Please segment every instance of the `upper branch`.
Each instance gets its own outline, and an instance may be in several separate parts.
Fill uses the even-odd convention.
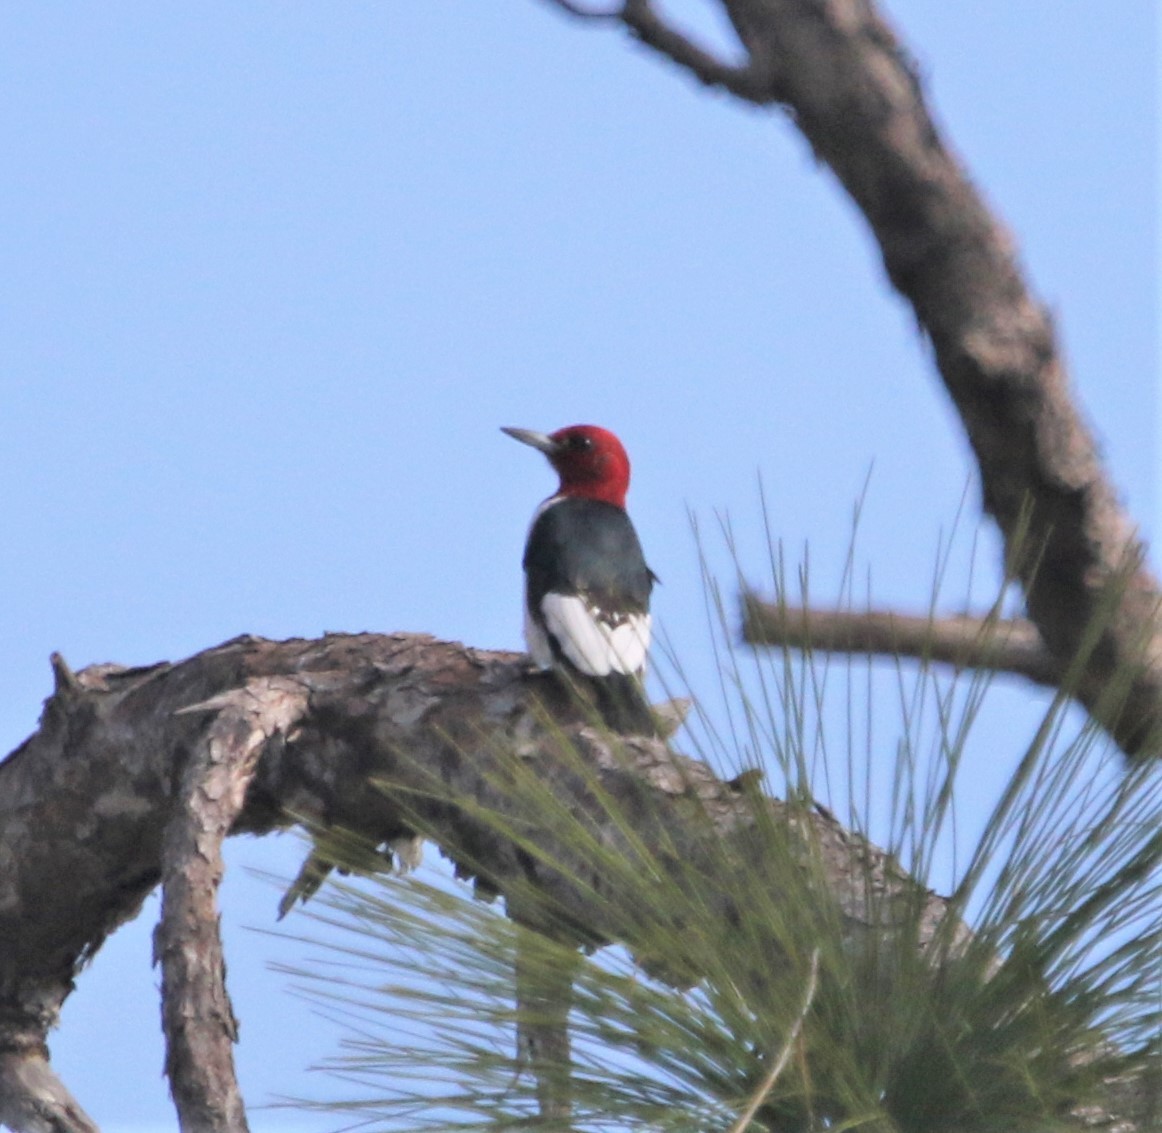
[[[919,83],[904,49],[869,0],[727,0],[727,7],[749,28],[752,51],[763,50],[775,60],[800,128],[858,205],[875,233],[891,283],[908,299],[931,341],[943,381],[959,412],[980,468],[984,505],[1004,534],[1008,568],[1023,584],[1029,616],[1064,674],[1077,656],[1086,656],[1075,694],[1130,755],[1156,754],[1162,730],[1162,638],[1157,617],[1162,594],[1143,562],[1144,549],[1103,468],[1092,436],[1074,403],[1050,317],[1025,280],[1009,235],[992,213],[932,121]],[[1126,696],[1110,694],[1122,682],[1131,682]]]
[[[1162,590],[1144,563],[1144,548],[1102,465],[1092,435],[1076,408],[1050,316],[1025,279],[1008,233],[991,212],[933,121],[909,55],[870,0],[721,0],[749,56],[747,74],[771,77],[767,89],[794,113],[796,123],[819,157],[831,167],[870,225],[893,286],[906,298],[931,342],[942,379],[960,415],[980,470],[984,508],[997,522],[1005,539],[1007,568],[1023,585],[1030,618],[1063,675],[1082,657],[1075,694],[1129,755],[1157,755],[1162,737]],[[707,82],[721,78],[678,31],[664,24],[645,0],[626,3],[622,16],[642,41]],[[750,89],[717,83],[752,101]]]
[[[776,75],[764,66],[765,59],[751,56],[743,65],[734,65],[714,55],[660,17],[650,0],[626,0],[616,8],[595,9],[579,4],[574,0],[547,0],[551,5],[575,18],[587,21],[622,23],[636,39],[685,67],[706,86],[723,88],[740,98],[757,105],[765,105],[782,101]]]
[[[805,609],[778,603],[766,603],[749,594],[744,600],[742,633],[744,641],[757,645],[782,645],[825,652],[879,654],[946,663],[961,669],[976,669],[1015,674],[1046,686],[1057,687],[1065,675],[1042,642],[1034,624],[1024,619],[1000,619],[962,615],[940,617],[913,615],[884,610]]]

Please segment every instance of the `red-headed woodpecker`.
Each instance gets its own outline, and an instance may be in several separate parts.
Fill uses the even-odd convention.
[[[650,637],[649,599],[655,576],[646,564],[638,537],[624,508],[631,466],[620,440],[608,430],[592,425],[573,425],[550,434],[505,427],[504,433],[543,452],[561,479],[557,491],[540,505],[533,517],[524,552],[525,588],[524,635],[532,660],[542,670],[552,669],[589,678],[598,693],[598,703],[608,723],[622,730],[652,731],[653,725],[641,688]]]

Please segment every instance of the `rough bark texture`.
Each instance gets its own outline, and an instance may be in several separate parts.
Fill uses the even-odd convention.
[[[246,793],[266,743],[292,726],[306,710],[306,694],[300,682],[278,676],[252,680],[244,687],[183,710],[181,714],[212,713],[211,722],[184,765],[172,814],[162,844],[162,915],[154,938],[154,961],[162,970],[162,1018],[167,1048],[166,1071],[182,1128],[208,1133],[246,1133],[245,1109],[234,1072],[232,1048],[239,1034],[226,987],[216,894],[224,872],[222,844],[242,812]]]
[[[1030,618],[1063,674],[1084,656],[1075,695],[1130,756],[1157,756],[1162,738],[1162,590],[1144,564],[1144,547],[1102,466],[1092,434],[1075,406],[1050,315],[1025,281],[1011,238],[989,209],[929,114],[917,72],[906,50],[870,0],[721,0],[747,54],[742,65],[720,61],[666,23],[648,0],[626,0],[621,8],[598,17],[604,23],[618,18],[635,37],[705,82],[755,104],[784,104],[818,157],[830,167],[871,227],[891,283],[909,303],[933,348],[940,374],[961,418],[980,470],[984,510],[998,522],[1006,544],[1006,570],[1022,582]],[[578,3],[553,0],[558,8],[581,16]]]
[[[0,766],[0,1053],[0,1114],[31,1112],[23,1083],[51,1081],[44,1042],[80,966],[116,927],[136,914],[149,890],[162,881],[164,913],[155,948],[162,967],[168,1072],[184,1130],[243,1130],[246,1124],[231,1062],[235,1023],[224,985],[216,901],[222,838],[228,833],[264,833],[289,822],[288,814],[359,833],[380,846],[406,839],[417,821],[478,887],[526,901],[531,887],[549,908],[569,911],[553,928],[590,942],[620,938],[608,900],[596,900],[592,864],[576,861],[547,828],[536,826],[507,789],[514,751],[561,804],[602,824],[604,844],[630,852],[622,829],[597,799],[593,784],[633,815],[635,836],[670,853],[687,874],[725,838],[744,837],[755,816],[751,800],[657,739],[627,739],[616,751],[550,678],[530,674],[525,659],[402,634],[349,636],[279,643],[244,637],[181,662],[136,669],[99,665],[74,675],[57,659],[58,689],[46,704],[39,730]],[[852,933],[871,926],[892,908],[893,894],[914,901],[915,887],[885,855],[852,836],[829,816],[814,812],[806,821],[836,902]],[[38,1125],[21,1116],[8,1122],[18,1129],[90,1130],[83,1115],[61,1086],[56,1124]],[[516,821],[541,852],[535,856],[503,835],[479,809]],[[929,893],[925,913],[926,934],[934,934],[946,906]],[[723,917],[738,916],[723,885],[715,890]]]
[[[730,924],[744,917],[719,871],[745,869],[777,886],[787,874],[756,855],[766,843],[751,836],[757,816],[754,787],[719,781],[704,765],[671,752],[658,738],[609,740],[548,676],[530,674],[524,657],[476,650],[419,636],[396,633],[278,642],[243,637],[182,662],[135,669],[99,665],[74,675],[57,659],[58,684],[36,733],[0,766],[0,1118],[16,1130],[92,1133],[92,1125],[48,1068],[45,1040],[80,966],[161,880],[165,906],[156,946],[162,967],[167,1064],[183,1130],[244,1130],[245,1117],[231,1062],[235,1025],[224,983],[216,899],[225,834],[268,832],[291,821],[287,814],[360,834],[377,846],[401,845],[420,826],[485,894],[505,893],[518,920],[567,939],[597,943],[625,938],[626,913],[609,896],[608,878],[557,839],[555,823],[529,813],[527,796],[512,790],[514,759],[565,809],[586,816],[602,846],[629,859],[637,842],[657,849],[682,886],[697,878],[697,902]],[[796,840],[806,838],[846,934],[854,939],[891,930],[900,902],[921,903],[921,945],[933,939],[947,912],[944,900],[915,886],[888,856],[843,829],[829,814],[764,799],[761,813],[782,818]],[[567,1111],[567,1086],[557,1057],[568,1036],[530,993],[524,1039],[553,1069],[539,1082],[549,1112]],[[678,979],[661,958],[639,957],[656,975]],[[775,951],[764,953],[762,980],[780,963]]]

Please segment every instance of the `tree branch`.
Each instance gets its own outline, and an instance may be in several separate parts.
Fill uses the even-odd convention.
[[[52,1070],[44,1043],[40,1042],[30,1049],[11,1050],[0,1053],[0,1126],[23,1133],[99,1133],[98,1129]]]
[[[1062,670],[1042,642],[1034,624],[1025,619],[997,619],[960,615],[936,618],[894,612],[809,609],[762,601],[753,595],[744,596],[742,638],[749,644],[768,646],[780,645],[823,652],[882,654],[951,664],[959,669],[976,669],[1015,674],[1049,687],[1058,688],[1063,678]]]
[[[649,0],[626,0],[622,15],[623,22],[638,40],[688,70],[706,86],[722,88],[742,99],[756,105],[767,105],[784,100],[777,78],[777,71],[765,65],[769,61],[752,53],[742,67],[728,64],[702,48],[660,17]]]
[[[1162,742],[1162,590],[1145,564],[1145,549],[1103,467],[1092,434],[1076,408],[1050,316],[1024,278],[1010,235],[993,215],[933,121],[908,53],[870,0],[722,0],[723,7],[750,56],[749,73],[772,77],[769,88],[789,109],[817,155],[830,166],[871,227],[892,285],[907,299],[932,346],[942,379],[961,417],[980,470],[984,510],[996,520],[1005,540],[1007,568],[1023,585],[1029,616],[1063,674],[1080,655],[1086,661],[1074,694],[1130,756],[1158,756]],[[697,76],[753,102],[751,89],[728,82],[643,2],[625,4],[624,23],[636,12],[638,38]]]
[[[576,19],[588,21],[609,22],[621,22],[625,5],[619,5],[613,8],[605,9],[592,9],[577,3],[572,0],[544,0],[551,6]]]
[[[638,862],[643,846],[657,855],[649,862],[706,914],[726,924],[748,923],[734,875],[763,877],[775,905],[801,903],[807,884],[819,911],[860,957],[906,924],[910,947],[957,950],[969,937],[943,900],[907,877],[891,857],[842,827],[827,811],[762,798],[753,784],[728,784],[654,737],[612,737],[591,727],[588,712],[550,675],[531,673],[523,656],[480,651],[414,634],[277,642],[244,637],[180,662],[135,669],[96,665],[57,685],[35,734],[0,765],[0,1118],[20,1133],[93,1133],[92,1125],[52,1075],[44,1042],[80,966],[162,880],[165,910],[156,945],[163,966],[167,1067],[184,1129],[243,1130],[245,1119],[230,1060],[235,1025],[224,986],[215,895],[221,875],[220,841],[228,833],[262,834],[301,820],[346,831],[380,850],[423,831],[484,896],[504,894],[511,916],[557,939],[597,945],[623,940],[635,948],[634,919],[608,861]],[[568,1109],[568,1081],[559,1060],[568,1036],[543,1002],[565,994],[550,987],[522,992],[523,1041],[534,1061],[542,1107],[550,1113]],[[605,856],[590,859],[543,812],[546,797],[565,814],[584,815],[588,834]],[[759,989],[792,962],[774,939],[756,952],[761,968],[736,974],[740,984]],[[698,973],[675,969],[675,956],[637,954],[638,963],[656,977],[685,987]],[[759,832],[774,823],[801,849],[783,861]],[[537,784],[536,802],[516,787],[527,778]]]
[[[527,1067],[535,1078],[539,1114],[546,1119],[567,1119],[572,1112],[571,1083],[571,1040],[568,1017],[573,1004],[573,980],[581,960],[579,952],[557,946],[551,957],[546,955],[548,938],[532,930],[518,931],[515,961],[515,990],[517,1021],[517,1055],[518,1075]]]
[[[543,908],[568,911],[558,928],[592,944],[619,939],[621,922],[609,902],[609,881],[557,839],[549,823],[531,821],[511,783],[513,754],[566,809],[591,816],[604,846],[629,853],[624,827],[596,801],[606,797],[633,809],[635,840],[665,848],[686,877],[714,875],[725,838],[741,845],[731,868],[747,868],[746,833],[756,821],[754,800],[654,738],[626,738],[614,748],[551,677],[529,674],[526,659],[403,634],[348,636],[279,643],[244,637],[179,663],[134,670],[102,665],[78,673],[47,701],[39,730],[0,767],[0,1052],[29,1051],[21,1072],[0,1072],[0,1114],[16,1130],[38,1130],[34,1092],[50,1075],[44,1043],[79,968],[114,928],[136,914],[149,891],[162,879],[165,911],[155,947],[162,965],[167,1068],[184,1129],[244,1129],[230,1051],[235,1028],[223,980],[215,894],[221,875],[220,845],[226,833],[264,833],[291,823],[290,814],[357,834],[383,847],[423,829],[483,894],[510,894],[518,907],[535,891]],[[916,894],[916,887],[886,855],[847,833],[831,816],[811,811],[804,820],[844,923],[851,933],[881,931],[894,894]],[[925,941],[934,935],[947,909],[941,898],[923,892]],[[702,896],[724,917],[741,917],[723,883]],[[91,1133],[82,1116],[51,1128]],[[784,803],[768,800],[772,813],[785,813]],[[519,844],[500,831],[522,830]]]
[[[574,18],[591,22],[621,22],[634,38],[685,68],[705,86],[724,89],[754,105],[768,105],[782,100],[774,72],[763,66],[764,60],[751,57],[742,65],[730,64],[706,50],[660,17],[650,0],[626,0],[619,8],[596,10],[579,5],[572,0],[546,0],[550,5]]]
[[[1156,579],[1144,568],[1144,549],[1103,468],[1092,435],[1075,407],[1050,317],[1023,277],[1009,234],[993,216],[931,119],[916,75],[902,46],[869,0],[727,0],[727,8],[748,30],[751,51],[765,50],[782,77],[800,129],[838,177],[870,223],[892,284],[908,299],[932,344],[943,381],[961,416],[980,469],[984,509],[996,519],[1005,538],[1007,566],[1022,582],[1029,616],[1063,674],[1079,654],[1089,652],[1076,694],[1129,755],[1156,755],[1162,728],[1162,637],[1157,616],[1162,599]],[[1126,697],[1110,695],[1112,685],[1133,679]]]
[[[248,1126],[233,1063],[232,1046],[239,1032],[226,987],[217,893],[224,871],[221,845],[243,809],[246,793],[265,745],[273,736],[285,734],[306,709],[306,690],[291,680],[275,677],[251,681],[244,687],[179,711],[212,713],[212,721],[183,774],[174,813],[167,824],[162,844],[162,914],[154,939],[154,959],[162,968],[162,1017],[167,1046],[166,1071],[183,1131],[194,1133],[245,1133]]]

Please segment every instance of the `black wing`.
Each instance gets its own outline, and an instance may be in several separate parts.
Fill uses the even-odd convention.
[[[639,540],[626,511],[609,503],[588,499],[566,498],[547,506],[535,521],[528,536],[523,563],[527,578],[527,596],[530,609],[537,612],[546,593],[582,594],[607,613],[648,613],[651,590],[656,577],[646,564]]]

